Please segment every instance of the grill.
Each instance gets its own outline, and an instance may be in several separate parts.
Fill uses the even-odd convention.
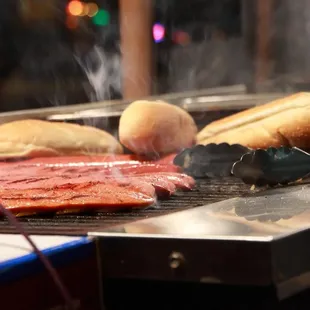
[[[92,215],[67,215],[21,218],[20,221],[24,226],[28,233],[32,234],[65,235],[85,235],[89,232],[95,231],[99,229],[104,229],[108,227],[147,218],[166,214],[207,204],[249,193],[249,187],[237,179],[230,177],[231,178],[217,179],[201,180],[197,182],[196,189],[191,192],[180,192],[173,196],[168,200],[160,201],[158,206],[143,210],[112,213],[103,213]],[[9,224],[5,218],[0,221],[0,233],[17,233],[15,227]]]
[[[223,179],[201,180],[195,190],[191,192],[179,193],[168,200],[160,202],[160,206],[150,209],[128,212],[108,213],[92,215],[65,215],[49,217],[42,217],[20,218],[20,221],[28,232],[32,234],[40,234],[85,235],[89,232],[105,229],[110,226],[118,225],[142,219],[162,215],[211,203],[249,193],[249,187],[232,177]],[[156,98],[174,103],[188,110],[193,117],[199,129],[212,121],[250,107],[264,103],[283,96],[283,94],[222,96],[208,97],[208,96],[222,93],[217,89],[197,94],[190,98],[185,94],[170,97],[165,96]],[[0,114],[0,122],[29,118],[36,119],[48,119],[52,121],[62,121],[92,125],[105,130],[113,134],[117,131],[120,113],[128,103],[123,102],[112,104],[106,102],[101,105],[95,104],[47,109],[34,110]],[[0,233],[17,233],[15,227],[11,226],[6,219],[0,219]],[[83,110],[82,116],[74,113]]]

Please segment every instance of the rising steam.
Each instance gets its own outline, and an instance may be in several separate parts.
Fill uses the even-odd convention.
[[[96,101],[107,100],[111,99],[111,91],[121,92],[121,75],[120,56],[116,53],[107,55],[101,46],[95,45],[93,47],[83,60],[79,57],[75,56],[75,58],[82,69],[85,73],[92,88],[92,91],[88,95],[90,101]]]

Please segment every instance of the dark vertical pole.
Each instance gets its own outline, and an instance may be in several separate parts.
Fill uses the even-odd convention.
[[[119,0],[120,14],[121,52],[122,50],[122,64],[123,78],[122,82],[123,88],[123,99],[135,99],[151,95],[152,87],[152,31],[152,19],[153,7],[152,0]]]
[[[257,39],[256,42],[256,62],[255,60],[256,68],[256,72],[255,79],[257,84],[266,81],[270,76],[272,70],[271,51],[271,38],[273,7],[273,0],[256,0],[257,23],[256,34]]]
[[[256,8],[255,6],[256,0],[241,0],[242,24],[242,33],[246,55],[247,57],[246,61],[247,65],[247,70],[249,71],[248,80],[246,81],[247,87],[249,92],[255,92],[255,60],[256,30]]]

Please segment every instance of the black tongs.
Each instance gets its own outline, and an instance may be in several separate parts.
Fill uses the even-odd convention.
[[[250,151],[249,149],[237,144],[232,145],[226,144],[228,143],[214,144],[205,145],[197,145],[191,148],[187,148],[175,157],[174,162],[175,165],[182,167],[183,171],[188,174],[196,178],[204,178],[206,177],[211,178],[220,177],[231,176],[231,170],[233,165],[236,161],[240,160],[241,156]]]
[[[296,147],[291,148],[287,147],[273,148],[272,147],[265,150],[261,149],[249,152],[243,155],[240,160],[239,160],[233,164],[231,171],[234,176],[241,179],[244,183],[259,186],[266,186],[264,185],[274,186],[279,184],[284,185],[306,178],[310,173],[310,154]]]
[[[186,149],[175,157],[174,164],[183,168],[184,172],[196,178],[211,178],[233,176],[241,179],[244,183],[259,186],[263,186],[267,185],[272,186],[279,184],[285,185],[305,178],[310,174],[310,154],[296,147],[291,148],[286,147],[252,150],[237,144],[231,145],[226,143],[218,144],[198,145],[194,147]]]

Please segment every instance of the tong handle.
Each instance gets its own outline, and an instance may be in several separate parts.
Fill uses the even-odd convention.
[[[240,160],[234,163],[232,167],[232,174],[241,179],[244,183],[259,186],[269,185],[272,186],[279,184],[287,184],[306,177],[310,172],[310,154],[299,148],[295,147],[292,148],[284,147],[278,148],[269,148],[265,150],[261,149],[249,152],[243,155]]]

